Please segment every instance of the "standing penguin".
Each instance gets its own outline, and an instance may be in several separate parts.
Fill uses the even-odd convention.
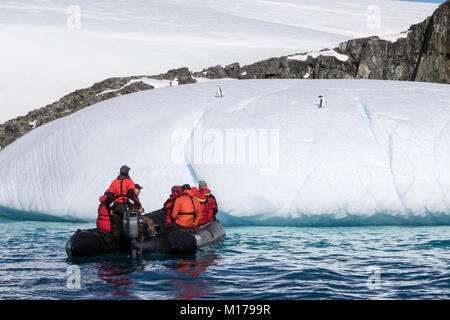
[[[222,90],[219,85],[216,85],[216,97],[223,97]]]
[[[319,108],[325,108],[327,106],[327,102],[325,98],[321,95],[319,97],[320,99]]]

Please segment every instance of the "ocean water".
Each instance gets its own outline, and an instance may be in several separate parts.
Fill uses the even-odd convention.
[[[186,257],[160,254],[150,254],[134,259],[124,254],[103,256],[95,258],[73,261],[66,257],[65,242],[77,228],[92,228],[94,223],[77,224],[73,223],[2,220],[0,224],[0,299],[214,299],[450,299],[450,226],[420,227],[327,227],[319,228],[283,227],[226,227],[227,237],[219,243],[201,250],[194,256]]]

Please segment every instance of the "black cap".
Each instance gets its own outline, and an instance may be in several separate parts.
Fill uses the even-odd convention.
[[[129,175],[130,168],[128,166],[124,165],[120,168],[120,173],[125,175]]]
[[[189,190],[191,189],[190,185],[188,184],[184,184],[182,187],[182,191]]]
[[[144,188],[139,185],[140,184],[135,184],[135,188],[139,190],[143,189]]]

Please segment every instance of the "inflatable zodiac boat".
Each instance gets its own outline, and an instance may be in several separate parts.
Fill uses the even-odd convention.
[[[69,257],[92,257],[109,253],[127,253],[133,256],[140,253],[150,253],[154,252],[185,255],[192,255],[196,253],[199,248],[209,245],[225,238],[225,230],[218,220],[212,220],[196,228],[184,228],[180,230],[173,231],[167,234],[161,232],[155,235],[148,235],[144,230],[142,219],[139,211],[133,210],[125,213],[123,220],[123,237],[120,239],[98,229],[77,230],[67,242],[66,247],[66,252]],[[152,219],[159,231],[164,222],[165,216],[163,209],[144,215]]]

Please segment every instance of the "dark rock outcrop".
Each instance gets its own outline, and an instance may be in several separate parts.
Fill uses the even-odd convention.
[[[219,65],[205,69],[200,72],[195,72],[194,71],[193,76],[199,78],[217,79],[226,78],[234,78],[239,79],[240,75],[240,67],[238,62],[223,67]]]
[[[449,36],[450,0],[446,0],[432,15],[422,22],[411,26],[405,37],[400,38],[394,42],[383,40],[378,37],[372,37],[350,40],[342,43],[334,50],[336,56],[323,54],[316,57],[308,56],[304,53],[302,59],[298,59],[298,54],[281,57],[275,57],[241,67],[237,62],[223,67],[219,65],[207,68],[199,72],[192,72],[187,68],[172,69],[166,73],[154,76],[136,76],[106,79],[88,88],[77,90],[63,97],[58,101],[0,125],[0,148],[3,148],[34,128],[77,111],[87,106],[121,95],[154,88],[139,79],[148,78],[176,81],[180,84],[196,83],[195,78],[219,79],[223,78],[252,79],[371,79],[417,81],[443,83],[448,84],[450,80],[450,45]],[[333,52],[325,48],[322,53]],[[336,55],[344,55],[339,60]]]
[[[351,40],[342,43],[332,50],[349,58],[345,61],[329,55],[320,55],[314,58],[303,53],[305,59],[298,60],[294,57],[301,54],[280,57],[276,57],[254,63],[240,68],[238,63],[224,68],[220,65],[206,69],[201,72],[193,73],[197,77],[203,77],[214,79],[229,77],[240,79],[268,79],[273,78],[282,79],[367,79],[419,81],[442,83],[449,83],[450,77],[450,47],[449,36],[450,0],[446,1],[432,15],[422,22],[411,26],[405,35],[394,41],[383,40],[376,36]],[[331,52],[328,48],[321,51]]]
[[[440,6],[428,20],[427,28],[425,32],[422,48],[417,66],[414,75],[414,81],[436,82],[449,83],[450,75],[450,40],[449,36],[450,30],[450,1],[447,1]]]
[[[255,63],[241,68],[240,79],[341,79],[354,78],[355,71],[353,65],[337,59],[332,56],[320,56],[316,58],[309,56],[304,61],[296,59],[295,55],[285,57],[273,58]]]
[[[179,85],[191,83],[195,83],[196,82],[188,68],[184,67],[182,68],[169,70],[167,73],[158,75],[151,78],[154,78],[160,80],[168,80],[173,81],[177,80]]]
[[[401,38],[394,42],[381,40],[377,37],[373,37],[362,39],[351,40],[340,44],[336,50],[350,57],[350,61],[358,69],[354,78],[365,79],[402,80],[449,83],[450,75],[449,55],[450,47],[449,36],[450,3],[448,0],[436,10],[433,15],[421,23],[411,26],[405,38]]]
[[[88,88],[77,90],[63,97],[57,101],[42,108],[31,111],[26,115],[15,118],[6,122],[0,126],[0,147],[3,148],[36,127],[65,116],[82,109],[90,105],[125,94],[144,90],[153,89],[153,87],[141,81],[131,82],[132,80],[136,80],[143,77],[134,77],[112,78],[99,82]]]

